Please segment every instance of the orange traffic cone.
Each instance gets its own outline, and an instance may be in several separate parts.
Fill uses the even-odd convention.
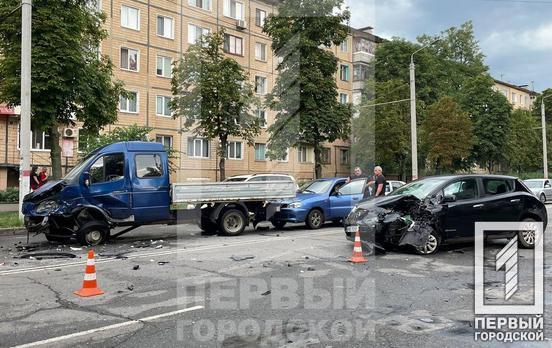
[[[94,254],[94,250],[90,250],[88,253],[88,259],[86,265],[85,274],[83,284],[81,289],[73,293],[77,295],[83,297],[89,297],[104,294],[104,291],[103,291],[97,287]]]
[[[358,228],[355,235],[354,247],[352,257],[348,259],[349,262],[356,263],[362,263],[367,262],[367,260],[363,255],[361,242],[360,237],[360,232]]]

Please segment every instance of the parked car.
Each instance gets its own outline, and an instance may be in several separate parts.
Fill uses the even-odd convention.
[[[285,174],[269,173],[258,173],[260,174],[242,175],[225,178],[224,182],[259,182],[282,181],[290,181],[296,184],[297,188],[298,188],[296,181],[293,176]]]
[[[549,179],[532,179],[524,181],[525,185],[539,198],[541,202],[545,202],[552,199],[552,186]]]
[[[346,239],[353,240],[355,232],[359,229],[362,240],[373,244],[378,248],[391,248],[406,244],[413,245],[419,254],[434,254],[442,244],[449,243],[473,241],[475,222],[543,222],[545,228],[548,220],[545,206],[519,179],[506,176],[476,175],[449,176],[433,177],[413,182],[398,189],[388,196],[361,202],[349,215],[345,221]],[[534,246],[534,231],[528,230],[517,232],[498,232],[485,234],[486,239],[509,238],[519,234],[519,244],[527,249]]]
[[[390,194],[394,191],[403,186],[407,184],[406,183],[402,181],[393,180],[390,180],[386,181],[385,191],[385,195],[389,195]],[[371,185],[370,188],[370,195],[372,195],[373,191],[373,185]]]

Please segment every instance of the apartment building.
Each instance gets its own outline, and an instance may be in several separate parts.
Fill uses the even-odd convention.
[[[257,93],[261,99],[269,93],[275,84],[277,61],[272,54],[270,38],[262,32],[262,26],[267,16],[275,11],[277,0],[102,0],[99,5],[107,15],[106,28],[110,36],[101,44],[101,52],[111,57],[115,67],[114,76],[125,83],[125,88],[132,93],[129,98],[121,98],[117,123],[106,127],[105,131],[134,124],[142,125],[154,128],[150,137],[180,152],[175,164],[178,169],[172,176],[172,181],[218,180],[217,140],[195,138],[191,132],[181,132],[182,120],[172,118],[168,105],[171,97],[171,67],[200,36],[224,28],[226,35],[224,47],[227,54],[238,61],[249,75]],[[269,136],[265,128],[274,121],[275,113],[270,110],[260,109],[255,111],[257,116],[265,119],[265,127],[253,146],[249,146],[241,139],[230,139],[226,169],[226,176],[252,173],[267,172],[290,173],[300,180],[314,178],[314,153],[312,147],[304,146],[290,148],[286,159],[277,161],[268,159],[266,153]],[[0,137],[0,156],[4,155],[0,165],[0,189],[17,185],[17,175],[19,161],[18,140],[18,115],[15,111],[4,108],[0,110]],[[343,45],[330,48],[339,59],[339,66],[336,76],[340,102],[347,103],[352,101],[353,82],[352,65],[353,40],[351,35]],[[324,146],[323,156],[324,160],[323,176],[348,175],[350,171],[350,150],[347,142],[338,141]],[[67,171],[78,161],[79,128],[63,130],[63,164]],[[49,166],[49,138],[44,132],[34,131],[32,135],[32,164],[40,166]]]
[[[384,42],[384,39],[373,34],[373,27],[369,27],[371,26],[358,29],[352,29],[353,45],[353,53],[352,57],[353,63],[353,101],[352,99],[353,105],[357,106],[361,104],[363,91],[365,87],[365,81],[374,77],[374,71],[370,69],[370,64],[374,58],[376,49],[378,44]]]
[[[495,79],[494,82],[495,82],[494,89],[504,95],[512,105],[514,109],[518,109],[531,110],[535,99],[538,94],[535,92],[528,89],[523,86],[518,86],[502,81]]]

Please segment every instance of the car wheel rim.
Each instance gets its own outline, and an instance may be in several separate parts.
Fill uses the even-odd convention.
[[[525,228],[522,232],[522,237],[525,243],[529,245],[534,245],[535,243],[535,234],[536,226],[532,223],[530,222],[525,224]]]
[[[237,213],[235,214],[231,214],[227,216],[224,222],[226,232],[227,231],[233,233],[239,232],[241,228],[243,223],[241,217]]]
[[[433,234],[429,235],[428,239],[425,245],[424,246],[419,248],[420,252],[423,254],[429,254],[435,251],[437,247],[438,241],[437,243],[437,239]]]
[[[88,233],[86,237],[88,244],[92,244],[92,245],[96,244],[100,242],[102,237],[102,233],[101,232],[97,230],[93,230]]]
[[[314,226],[319,226],[321,223],[321,216],[319,212],[315,211],[311,214],[311,224]]]
[[[545,202],[546,200],[545,196],[543,195],[545,194],[541,194],[540,198],[541,202]]]

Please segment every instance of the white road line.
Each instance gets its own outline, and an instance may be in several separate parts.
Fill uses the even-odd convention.
[[[134,259],[146,257],[152,257],[163,256],[180,253],[189,253],[224,248],[269,242],[286,240],[301,239],[318,236],[335,235],[337,231],[329,231],[325,232],[316,232],[286,237],[278,237],[277,239],[267,238],[266,237],[253,240],[231,243],[226,243],[222,245],[207,246],[201,246],[194,248],[180,248],[172,250],[135,254],[128,254],[124,256],[128,259]],[[50,270],[62,268],[68,268],[78,266],[82,266],[84,262],[80,261],[78,262],[64,263],[45,266],[39,266],[19,269],[15,269],[0,271],[0,276],[4,276],[11,275],[34,272],[44,270]],[[95,260],[97,264],[117,261],[121,259],[113,258],[99,259]]]
[[[161,314],[144,318],[120,323],[111,325],[88,330],[66,335],[62,336],[55,337],[48,339],[29,343],[12,347],[13,348],[21,348],[34,347],[42,345],[54,343],[65,340],[84,336],[99,332],[111,330],[119,328],[151,321],[192,311],[204,308],[203,306],[195,306],[180,310]]]

